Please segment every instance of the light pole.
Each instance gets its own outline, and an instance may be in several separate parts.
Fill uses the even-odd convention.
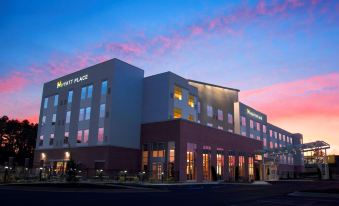
[[[7,180],[8,170],[8,166],[5,166],[4,180],[4,182],[5,184]]]

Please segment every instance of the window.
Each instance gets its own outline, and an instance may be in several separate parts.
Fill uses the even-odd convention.
[[[252,134],[250,134],[250,138],[252,138],[253,140],[254,136],[253,134]]]
[[[266,125],[263,125],[263,133],[266,133],[267,127],[266,129]]]
[[[212,117],[213,117],[213,110],[212,106],[208,105],[207,106],[207,116]]]
[[[148,169],[148,161],[149,153],[148,148],[147,146],[149,145],[145,144],[143,145],[142,156],[142,169],[143,171],[147,171]]]
[[[245,172],[244,170],[245,168],[245,164],[244,166],[245,161],[244,156],[239,156],[239,166],[238,164],[239,168],[239,177],[244,177],[245,173],[244,175]]]
[[[260,123],[258,121],[256,124],[257,131],[260,131]]]
[[[70,123],[71,111],[67,111],[66,116],[66,123]]]
[[[233,133],[233,129],[228,129],[228,133],[229,132]]]
[[[85,120],[89,120],[90,119],[91,107],[87,107],[86,109],[85,116]]]
[[[270,147],[272,150],[273,146],[273,142],[270,142]]]
[[[180,87],[176,86],[174,86],[174,97],[175,99],[182,100],[182,89]]]
[[[228,157],[228,165],[229,171],[229,175],[233,180],[235,177],[235,156],[231,155],[229,156]]]
[[[86,91],[87,87],[82,87],[81,94],[81,100],[84,100],[86,97]]]
[[[263,146],[266,147],[267,145],[267,141],[266,143],[267,139],[265,138],[263,138]]]
[[[210,166],[211,162],[211,147],[209,146],[203,146],[203,179],[206,180],[210,180],[211,178],[211,174],[210,170],[211,164]]]
[[[228,113],[228,122],[229,124],[233,124],[233,115],[230,113]]]
[[[187,143],[186,162],[187,162],[186,167],[186,174],[187,180],[195,180],[196,178],[196,167],[195,163],[196,155],[196,144],[191,143]]]
[[[54,133],[50,134],[50,138],[49,145],[53,145],[54,141],[54,134],[52,134]]]
[[[52,117],[52,125],[55,125],[56,121],[56,114],[53,114]]]
[[[48,106],[48,98],[44,98],[44,108],[45,110]]]
[[[58,99],[59,95],[55,95],[54,98],[54,106],[57,106],[58,104]]]
[[[42,124],[43,126],[46,122],[46,116],[43,116],[42,119]]]
[[[221,148],[217,148],[217,173],[218,179],[222,179],[224,167],[224,150]]]
[[[173,111],[173,118],[175,119],[183,117],[182,116],[182,110],[178,108],[174,108]]]
[[[254,128],[254,124],[253,120],[250,120],[250,128],[253,129]]]
[[[243,131],[242,130],[241,135],[246,137],[247,135],[245,131]]]
[[[219,109],[217,111],[217,116],[218,120],[223,121],[223,111]]]
[[[213,127],[213,124],[211,123],[207,123],[207,126],[212,127]]]
[[[105,117],[105,104],[100,104],[100,112],[99,117],[101,118]]]
[[[71,89],[68,93],[68,97],[67,101],[68,103],[72,103],[73,93],[73,92]]]
[[[279,138],[280,141],[282,138],[281,134],[279,132],[279,136],[278,134]]]
[[[69,142],[69,132],[68,131],[64,133],[64,144],[68,144]]]
[[[190,114],[188,117],[188,120],[193,121],[194,121],[194,119],[193,115]]]
[[[155,158],[161,158],[165,157],[165,144],[163,143],[154,143],[152,146],[152,157]]]
[[[274,131],[275,137],[276,140],[278,136],[277,134],[279,133],[275,132]]]
[[[270,137],[273,137],[273,131],[271,130],[269,130],[269,133]]]
[[[79,114],[79,121],[85,120],[84,119],[85,109],[83,108],[81,108]]]
[[[261,139],[260,136],[257,136],[257,140],[260,140]]]
[[[89,85],[87,88],[87,98],[92,98],[93,86],[94,85]]]
[[[194,96],[193,95],[189,95],[188,104],[189,106],[193,108],[194,106]]]
[[[40,135],[39,140],[39,146],[42,146],[43,145],[43,141],[44,137],[43,135]]]
[[[248,161],[249,175],[250,180],[253,180],[254,178],[254,162],[253,157],[248,157]]]
[[[77,137],[77,142],[78,144],[82,143],[83,130],[82,132],[82,130],[78,130]]]
[[[223,127],[218,125],[218,129],[223,130]]]
[[[102,80],[101,89],[101,95],[103,95],[103,96],[107,94],[107,90],[108,86],[107,84],[107,80],[103,81]]]
[[[168,173],[168,177],[174,177],[175,175],[174,165],[175,163],[175,142],[168,142],[168,148],[169,154],[167,171]]]
[[[85,131],[84,129],[83,141],[84,143],[88,143],[89,134],[89,130],[87,128]]]
[[[276,142],[275,144],[275,148],[278,148],[278,144]]]
[[[241,116],[241,124],[242,126],[246,126],[246,118],[243,116]]]
[[[104,139],[104,128],[99,128],[98,131],[98,140],[97,138],[98,143],[103,143]]]
[[[198,109],[198,113],[202,112],[201,111],[201,105],[199,101],[197,104]]]
[[[283,141],[287,141],[285,139],[285,135],[283,135]]]

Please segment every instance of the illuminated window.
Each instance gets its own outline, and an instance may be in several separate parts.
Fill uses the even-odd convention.
[[[71,89],[68,93],[68,97],[67,102],[70,103],[72,102],[73,95],[73,91]]]
[[[88,143],[89,134],[89,130],[87,128],[85,131],[84,129],[83,141],[84,143]]]
[[[207,105],[207,116],[212,117],[213,117],[213,107],[209,105]]]
[[[211,123],[207,123],[207,126],[212,127],[213,127],[213,124]]]
[[[250,128],[253,129],[254,128],[254,124],[253,120],[250,120]]]
[[[145,144],[143,145],[142,156],[142,170],[144,171],[148,171],[148,161],[149,153],[148,149],[147,144]]]
[[[283,135],[283,141],[287,141],[285,139],[285,135]]]
[[[278,144],[276,142],[275,144],[275,148],[278,148]]]
[[[44,98],[44,108],[45,110],[48,106],[48,98]]]
[[[228,122],[229,124],[233,124],[233,115],[230,113],[228,113]]]
[[[260,123],[258,122],[257,121],[256,126],[257,131],[260,131]]]
[[[242,126],[246,126],[246,118],[243,116],[241,116],[241,124]]]
[[[58,99],[59,95],[55,95],[54,98],[54,106],[57,106],[58,104]]]
[[[253,134],[252,134],[250,134],[250,138],[252,138],[253,140],[254,136]]]
[[[223,127],[218,125],[218,129],[223,130]]]
[[[186,165],[186,174],[187,180],[195,180],[196,178],[196,167],[195,163],[196,157],[196,144],[191,143],[187,143],[187,148]]]
[[[103,143],[104,139],[104,128],[102,127],[98,129],[98,139],[97,140],[99,144]]]
[[[43,126],[46,122],[46,116],[43,116],[42,119],[42,124]]]
[[[271,130],[269,130],[269,133],[270,137],[273,137],[273,131]]]
[[[272,150],[273,146],[273,142],[270,142],[270,147]]]
[[[252,180],[254,179],[254,162],[253,157],[248,157],[248,161],[249,175],[249,179]]]
[[[83,131],[84,130],[78,130],[77,137],[77,142],[78,144],[82,143]]]
[[[182,110],[178,108],[174,108],[173,111],[173,118],[175,119],[183,117],[182,116]]]
[[[68,131],[64,133],[64,144],[68,144],[69,142],[69,132]]]
[[[279,132],[278,137],[279,135],[279,140],[281,140],[281,134]]]
[[[244,172],[245,167],[244,163],[245,161],[244,156],[239,156],[239,166],[238,164],[239,168],[239,177],[244,177],[245,173],[244,175],[245,171]]]
[[[228,163],[229,175],[233,180],[235,176],[235,156],[231,155],[229,156],[228,157]]]
[[[206,180],[210,180],[211,178],[210,166],[211,162],[211,147],[209,146],[203,146],[203,179]]]
[[[242,136],[247,136],[246,131],[243,131],[241,132]]]
[[[190,114],[188,117],[188,120],[193,121],[194,121],[194,119],[193,115]]]
[[[175,143],[173,142],[168,142],[169,157],[168,158],[168,167],[167,169],[169,178],[170,177],[174,177],[175,175],[174,167],[175,161]]]
[[[233,129],[228,129],[228,133],[229,132],[233,133]]]
[[[39,146],[42,146],[43,145],[43,141],[44,137],[43,135],[40,135],[39,140]]]
[[[275,136],[275,139],[279,138],[278,137],[277,133],[278,134],[277,132],[274,132]]]
[[[257,140],[260,140],[261,139],[260,136],[257,136]]]
[[[174,86],[174,97],[175,99],[182,100],[182,89],[180,87],[176,86]]]
[[[66,123],[70,123],[71,111],[67,111],[66,116]]]
[[[90,119],[91,107],[87,107],[86,110],[85,116],[85,120],[89,120]]]
[[[224,150],[221,148],[217,148],[217,171],[218,179],[222,179],[223,175],[224,165]]]
[[[194,106],[194,96],[190,95],[189,94],[188,105],[193,108]]]
[[[50,135],[49,145],[53,145],[54,141],[54,134],[53,133],[51,134]]]
[[[265,138],[263,138],[263,146],[266,147],[267,145],[267,141],[266,143],[267,139]]]
[[[103,81],[102,80],[101,89],[101,95],[103,95],[103,96],[107,94],[107,90],[108,86],[107,84],[107,80]]]
[[[217,111],[217,116],[218,120],[223,121],[223,111],[219,109]]]
[[[105,104],[100,104],[100,112],[99,117],[101,118],[105,117]]]
[[[152,157],[155,158],[161,158],[165,156],[165,144],[163,143],[153,143],[152,146]]]
[[[79,121],[85,120],[84,119],[85,109],[83,108],[81,108],[79,114]]]

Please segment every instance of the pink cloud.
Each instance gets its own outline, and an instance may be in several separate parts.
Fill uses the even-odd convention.
[[[0,94],[3,93],[9,93],[18,91],[22,89],[28,84],[29,84],[29,80],[26,78],[25,78],[23,74],[19,72],[14,72],[9,76],[4,78],[0,78]]]

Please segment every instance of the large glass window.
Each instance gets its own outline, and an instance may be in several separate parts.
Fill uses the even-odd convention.
[[[253,157],[248,157],[248,161],[249,175],[249,179],[252,180],[254,179],[254,161]]]
[[[169,150],[168,155],[168,176],[170,177],[174,177],[175,175],[174,171],[175,157],[175,143],[173,142],[168,142],[168,152]]]
[[[207,116],[212,117],[213,117],[213,107],[209,105],[207,105]]]
[[[179,86],[174,86],[174,98],[180,100],[182,100],[182,88],[178,87]]]
[[[57,106],[58,104],[58,99],[59,95],[55,95],[54,98],[54,106]]]
[[[85,86],[86,87],[82,87],[81,94],[81,100],[87,99],[86,98],[86,93],[87,87]]]
[[[107,84],[107,80],[103,81],[102,80],[101,91],[101,95],[103,95],[103,96],[107,94],[108,85]]]
[[[260,123],[258,122],[257,121],[256,126],[257,131],[260,131]]]
[[[224,162],[224,150],[221,148],[217,148],[217,173],[218,179],[223,179]]]
[[[71,111],[67,111],[66,116],[66,123],[70,123]]]
[[[91,107],[87,107],[86,110],[85,116],[85,120],[89,120],[90,118],[91,111]]]
[[[206,180],[211,180],[210,164],[211,162],[211,147],[209,146],[203,146],[203,179]]]
[[[89,135],[89,131],[87,128],[85,131],[84,129],[83,141],[84,143],[88,143]]]
[[[254,124],[253,120],[250,119],[250,128],[253,129],[254,128]]]
[[[149,154],[148,145],[146,144],[143,145],[142,156],[142,170],[144,171],[148,171],[148,166],[149,162],[148,157],[149,159]]]
[[[105,104],[100,104],[100,113],[99,117],[101,118],[105,117]]]
[[[77,142],[78,144],[82,143],[83,131],[84,130],[78,130],[77,137]]]
[[[188,104],[189,106],[193,108],[194,106],[194,96],[193,95],[189,95]]]
[[[161,158],[165,156],[165,144],[163,143],[156,143],[152,144],[152,157],[155,158]]]
[[[87,98],[91,98],[92,97],[93,89],[93,85],[89,85],[87,88]]]
[[[45,110],[48,106],[48,98],[44,98],[44,108]]]
[[[88,143],[89,134],[89,130],[87,129],[85,130],[78,130],[77,137],[77,142],[78,144],[83,143]]]
[[[235,177],[235,156],[231,155],[229,156],[228,157],[228,161],[229,177],[232,179],[236,178]]]
[[[83,108],[81,108],[79,114],[79,121],[85,120],[84,119],[85,109]]]
[[[187,180],[195,180],[196,178],[196,167],[195,163],[196,159],[196,144],[191,143],[187,143],[187,156],[186,160],[187,160],[186,168],[186,172]]]
[[[241,124],[242,126],[246,126],[246,117],[242,116],[241,117]]]
[[[266,125],[263,125],[263,133],[266,133],[267,127],[266,129]]]
[[[173,118],[176,119],[178,118],[182,118],[182,110],[178,108],[174,108],[173,111]]]
[[[98,141],[97,139],[98,143],[103,143],[104,139],[104,128],[102,127],[98,129]]]
[[[73,95],[73,91],[71,90],[67,92],[69,93],[68,94],[67,103],[72,103]]]
[[[245,169],[244,171],[245,168],[245,164],[244,166],[245,161],[244,156],[239,156],[239,177],[244,177],[245,173],[244,175]]]
[[[218,120],[223,121],[223,111],[219,109],[217,110]]]

